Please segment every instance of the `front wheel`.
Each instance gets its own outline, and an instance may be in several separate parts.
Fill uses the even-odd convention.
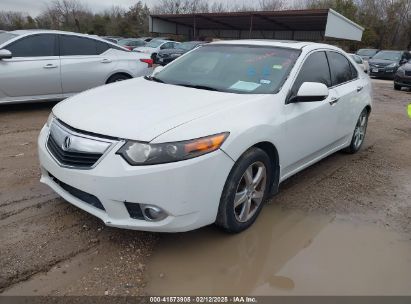
[[[400,85],[394,84],[394,89],[397,90],[401,90],[402,88]]]
[[[267,197],[272,174],[271,162],[267,154],[262,150],[258,148],[251,148],[243,154],[234,166],[225,184],[223,192],[220,200],[220,204],[217,217],[216,224],[228,232],[237,233],[243,231],[253,224],[261,210],[264,202]]]
[[[368,123],[368,119],[369,113],[367,109],[364,109],[361,113],[359,118],[356,124],[351,142],[349,147],[347,147],[344,151],[348,153],[353,154],[359,151],[365,139],[366,132]]]

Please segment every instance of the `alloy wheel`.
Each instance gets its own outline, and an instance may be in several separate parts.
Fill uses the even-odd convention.
[[[266,169],[265,165],[261,162],[256,162],[251,164],[244,173],[238,185],[234,200],[234,211],[237,221],[242,222],[246,222],[251,219],[258,209],[263,200],[265,191],[267,175]]]
[[[358,149],[362,144],[364,140],[367,126],[367,112],[365,111],[363,111],[360,116],[357,122],[354,133],[354,145],[355,149]]]

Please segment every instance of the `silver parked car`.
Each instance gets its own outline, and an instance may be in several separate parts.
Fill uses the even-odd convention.
[[[122,47],[93,36],[60,31],[26,30],[0,33],[0,103],[7,103],[52,100],[60,100],[88,89],[109,83],[150,74],[152,70],[152,60],[146,54],[131,52]]]

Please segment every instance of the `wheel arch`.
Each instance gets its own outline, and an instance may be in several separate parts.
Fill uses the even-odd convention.
[[[272,166],[274,170],[273,175],[273,179],[271,182],[269,194],[270,194],[270,197],[274,195],[278,192],[279,181],[280,175],[280,163],[278,150],[272,142],[264,141],[263,141],[253,145],[251,148],[256,147],[254,148],[258,148],[262,150],[267,154],[270,159]]]
[[[130,78],[130,79],[134,77],[129,73],[124,71],[117,71],[112,73],[106,78],[105,84],[109,83],[108,82],[113,76],[118,75],[123,75]]]

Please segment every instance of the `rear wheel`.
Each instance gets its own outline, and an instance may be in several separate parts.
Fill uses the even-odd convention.
[[[267,154],[262,150],[258,148],[251,148],[236,162],[226,182],[221,198],[216,223],[220,227],[229,232],[235,233],[243,231],[253,224],[261,210],[264,202],[267,198],[272,172],[271,163]]]
[[[108,84],[112,83],[126,80],[131,78],[131,77],[125,74],[117,74],[113,75],[108,79],[106,83]]]
[[[369,113],[367,109],[364,109],[361,113],[359,118],[356,124],[352,139],[352,140],[349,147],[347,147],[344,151],[348,153],[353,154],[359,151],[364,141],[366,133],[368,123],[368,119]]]

